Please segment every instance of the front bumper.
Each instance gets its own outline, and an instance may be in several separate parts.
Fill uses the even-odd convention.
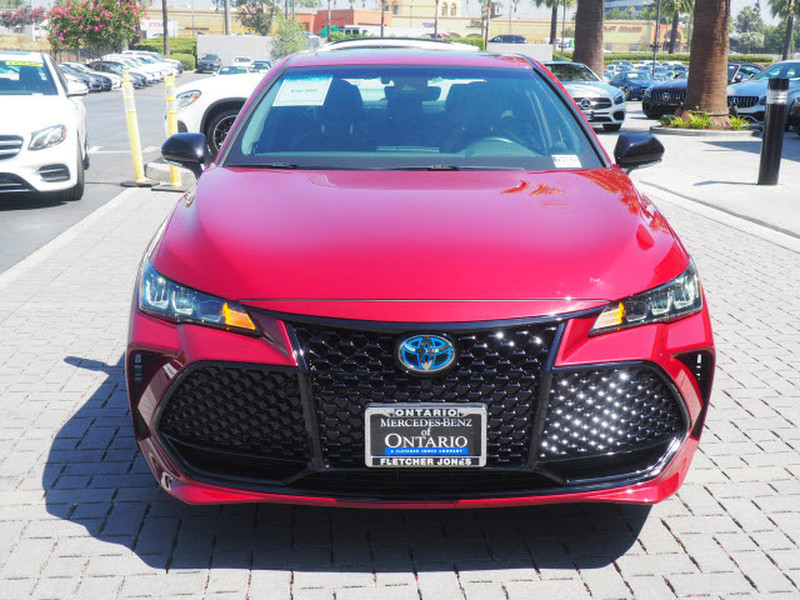
[[[677,99],[671,96],[669,100],[665,100],[658,98],[655,94],[651,96],[644,96],[642,99],[642,109],[645,114],[658,117],[666,115],[672,115],[683,105],[683,97]]]
[[[526,321],[413,326],[371,322],[354,322],[293,318],[287,322],[256,309],[250,312],[266,336],[255,338],[194,325],[172,325],[133,309],[126,363],[129,396],[137,441],[160,486],[172,495],[188,503],[267,502],[345,506],[402,507],[480,507],[592,501],[654,503],[676,492],[685,476],[700,437],[713,375],[714,351],[707,311],[667,324],[652,325],[589,338],[595,313]],[[363,461],[363,408],[371,402],[420,401],[486,402],[489,413],[487,466],[480,469],[367,469]],[[392,360],[394,339],[402,332],[443,329],[456,338],[464,361],[451,375],[422,379],[395,371]],[[583,430],[571,420],[607,418],[591,407],[611,408],[603,396],[625,406],[614,419],[623,418],[625,442],[597,451],[603,432]],[[505,332],[506,346],[492,348],[497,332]]]
[[[592,97],[582,98],[578,97],[574,99],[586,119],[592,126],[611,125],[620,125],[624,122],[626,114],[626,103],[614,104],[613,99],[605,97]]]
[[[77,183],[77,158],[79,151],[77,147],[77,139],[73,132],[61,143],[52,147],[36,151],[29,150],[30,136],[21,136],[20,150],[16,155],[0,159],[0,193],[33,192],[46,192],[59,191],[71,188]],[[0,136],[3,140],[13,136]]]

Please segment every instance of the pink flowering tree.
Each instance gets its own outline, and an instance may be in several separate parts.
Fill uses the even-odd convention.
[[[14,11],[6,11],[0,14],[0,24],[4,26],[12,28],[25,26],[33,23],[38,24],[42,23],[48,17],[47,13],[43,8],[39,7],[32,10],[26,6]]]
[[[50,40],[54,50],[82,48],[91,54],[98,55],[112,49],[118,49],[126,42],[137,36],[140,28],[140,17],[145,10],[138,0],[122,0],[118,2],[111,0],[58,0],[50,12]]]

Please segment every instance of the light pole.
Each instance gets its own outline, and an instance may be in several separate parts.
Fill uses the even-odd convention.
[[[381,4],[381,13],[380,34],[380,38],[384,37],[385,15],[385,0],[380,0]]]
[[[567,7],[566,4],[566,0],[563,0],[562,28],[561,45],[561,53],[560,57],[563,62],[564,56],[565,34],[565,29],[566,11]]]
[[[170,53],[169,38],[168,10],[167,4],[167,0],[162,0],[163,41],[164,55],[166,57],[168,57]]]
[[[435,0],[435,4],[434,25],[434,34],[433,38],[434,40],[438,39],[438,24],[439,4],[439,0]]]
[[[230,7],[230,0],[224,0],[223,6],[224,12],[224,33],[226,36],[231,34]]]
[[[660,44],[660,26],[661,4],[661,0],[658,0],[657,5],[657,16],[656,20],[655,41],[653,47],[653,61],[651,71],[651,77],[654,78],[655,74],[656,65],[658,49]]]
[[[331,0],[327,0],[327,19],[326,23],[327,37],[327,42],[330,43],[331,41]]]

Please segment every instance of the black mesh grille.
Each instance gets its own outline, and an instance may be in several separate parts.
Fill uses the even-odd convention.
[[[317,405],[323,455],[332,467],[364,466],[363,409],[370,402],[484,402],[488,405],[487,464],[491,466],[521,466],[527,462],[540,372],[554,338],[556,325],[529,325],[449,334],[455,343],[458,356],[455,366],[439,376],[421,377],[407,374],[398,368],[394,355],[395,345],[402,334],[394,332],[378,332],[293,323],[310,374],[313,392]]]
[[[547,416],[539,448],[540,460],[582,457],[627,451],[671,439],[684,430],[684,419],[676,399],[671,389],[654,368],[644,365],[621,366],[558,370],[554,371]]]
[[[25,180],[15,174],[7,173],[0,173],[0,193],[9,192],[15,192],[30,191],[32,188]]]
[[[301,405],[297,373],[272,370],[248,366],[225,366],[201,365],[189,371],[168,399],[159,424],[160,431],[166,436],[181,443],[238,453],[265,456],[275,459],[306,461],[309,455]]]

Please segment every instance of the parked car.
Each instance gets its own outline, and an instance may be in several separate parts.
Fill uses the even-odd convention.
[[[216,75],[233,75],[237,74],[248,73],[248,67],[240,65],[228,65],[220,68]]]
[[[258,60],[252,62],[248,70],[250,72],[255,72],[264,73],[270,70],[271,66],[271,62],[263,60]]]
[[[491,43],[520,44],[524,44],[528,42],[525,37],[521,35],[509,34],[501,34],[495,36],[488,41]]]
[[[90,92],[108,91],[111,90],[112,84],[110,79],[100,74],[92,74],[84,72],[67,64],[58,64],[58,68],[66,75],[73,77],[78,81],[86,85]]]
[[[124,55],[131,55],[139,58],[148,63],[166,67],[178,75],[182,74],[184,70],[183,65],[179,60],[165,57],[162,55],[155,52],[139,50],[128,50],[121,53]]]
[[[683,78],[669,80],[655,83],[645,91],[642,101],[642,110],[648,118],[655,119],[674,114],[676,110],[682,106],[685,100],[688,78]],[[760,68],[754,65],[735,63],[728,63],[728,83],[747,79],[760,72]]]
[[[205,134],[211,156],[216,154],[245,101],[253,93],[264,74],[247,72],[221,77],[212,77],[201,79],[178,87],[176,93],[178,112],[178,127],[180,132],[197,132]]]
[[[222,60],[217,54],[203,54],[197,62],[196,72],[201,73],[214,73],[218,71],[222,65]]]
[[[565,87],[592,126],[600,126],[607,131],[619,131],[624,121],[626,113],[626,104],[624,94],[617,88],[605,83],[590,69],[584,63],[568,62],[549,62],[544,63]]]
[[[790,107],[794,100],[800,96],[800,60],[789,60],[775,63],[751,79],[728,86],[728,105],[733,113],[757,123],[762,123],[765,117],[768,80],[772,78],[789,78],[788,102]]]
[[[96,71],[91,69],[86,65],[80,63],[68,62],[63,64],[68,66],[73,69],[89,75],[100,75],[110,80],[112,89],[116,89],[122,86],[122,77],[114,73]]]
[[[796,133],[800,136],[800,97],[794,99],[790,106],[789,111],[789,124],[790,128],[793,128]]]
[[[141,88],[150,85],[150,80],[142,73],[137,70],[129,68],[128,66],[120,62],[107,60],[99,60],[88,63],[88,66],[93,70],[101,72],[107,72],[119,76],[121,79],[126,71],[134,88]]]
[[[43,53],[0,51],[0,159],[0,193],[17,192],[52,195],[62,200],[80,200],[84,192],[84,171],[89,165],[86,110],[81,98],[88,93],[88,88],[78,81],[69,82],[49,55]]]
[[[626,100],[642,100],[645,90],[657,81],[651,77],[650,72],[632,71],[624,71],[609,81],[609,84],[622,90]]]
[[[250,64],[252,63],[252,59],[247,56],[235,56],[231,64],[234,66],[244,67],[245,69],[249,68]]]
[[[154,65],[147,64],[135,57],[129,55],[115,54],[103,56],[103,60],[115,61],[129,70],[133,70],[145,76],[148,82],[152,84],[163,81],[164,75],[167,71]]]
[[[710,321],[695,265],[658,208],[637,191],[625,171],[659,161],[664,149],[651,134],[621,134],[615,150],[616,167],[568,95],[546,69],[531,59],[482,53],[368,50],[295,54],[282,61],[260,85],[214,161],[206,168],[205,136],[182,132],[164,142],[162,156],[200,174],[196,189],[175,207],[143,257],[132,305],[125,370],[135,437],[161,488],[190,503],[283,502],[330,506],[443,508],[596,501],[654,503],[674,493],[683,481],[702,432],[715,365]]]

